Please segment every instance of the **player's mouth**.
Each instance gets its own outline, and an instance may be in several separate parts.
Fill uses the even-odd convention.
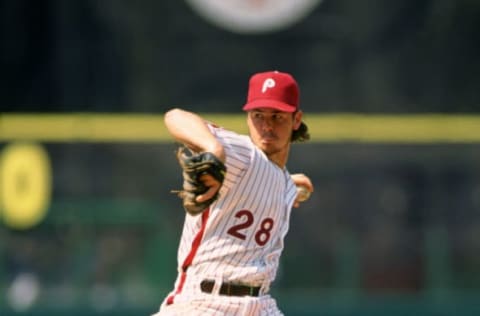
[[[269,143],[273,142],[277,140],[277,137],[274,135],[269,134],[267,135],[262,135],[261,139],[263,143]]]

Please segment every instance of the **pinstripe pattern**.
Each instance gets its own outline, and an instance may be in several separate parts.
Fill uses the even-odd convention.
[[[195,298],[187,302],[185,301],[179,302],[168,306],[164,306],[161,311],[153,316],[226,316],[284,316],[278,308],[274,299],[267,295],[262,297],[256,298],[244,297],[240,298],[236,297],[214,296],[206,294],[198,294]]]
[[[190,314],[184,308],[195,307],[193,315],[281,315],[273,299],[268,294],[257,298],[248,297],[242,298],[200,293],[199,285],[202,279],[236,282],[260,287],[266,292],[276,275],[280,256],[284,246],[284,238],[288,230],[290,213],[296,194],[295,186],[287,170],[282,169],[270,161],[266,155],[253,144],[249,137],[218,128],[210,127],[212,132],[223,145],[226,153],[227,174],[220,192],[220,197],[211,207],[203,234],[203,238],[187,271],[185,282],[182,286],[182,291],[175,296],[175,304],[163,307],[175,313],[162,315]],[[191,252],[193,242],[202,227],[202,217],[186,215],[178,252],[179,271],[181,276],[182,264]],[[180,276],[175,285],[179,286]]]

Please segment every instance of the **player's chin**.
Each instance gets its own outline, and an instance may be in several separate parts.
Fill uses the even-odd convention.
[[[261,150],[267,154],[272,154],[277,152],[277,145],[276,147],[273,143],[267,142],[261,142],[259,147],[260,147]]]
[[[277,139],[269,138],[262,138],[260,141],[261,146],[267,148],[274,148],[278,147],[278,141]]]

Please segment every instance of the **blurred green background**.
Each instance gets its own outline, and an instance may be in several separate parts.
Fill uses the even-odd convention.
[[[161,115],[175,105],[219,119],[227,127],[238,128],[250,74],[275,68],[295,75],[301,87],[301,104],[312,133],[312,142],[293,146],[288,170],[309,174],[315,185],[315,192],[307,203],[294,211],[278,276],[272,291],[285,315],[327,315],[338,316],[377,315],[480,315],[480,88],[480,2],[469,0],[304,0],[186,1],[0,0],[0,315],[149,315],[156,311],[176,278],[176,252],[184,215],[178,199],[169,192],[182,184],[173,152],[176,145],[167,139]]]

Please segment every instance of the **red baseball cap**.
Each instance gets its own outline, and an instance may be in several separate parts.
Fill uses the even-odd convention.
[[[299,90],[297,82],[295,80],[290,74],[277,71],[271,71],[267,72],[257,73],[250,78],[247,102],[243,108],[244,112],[258,108],[272,108],[284,112],[295,112],[299,107]]]

